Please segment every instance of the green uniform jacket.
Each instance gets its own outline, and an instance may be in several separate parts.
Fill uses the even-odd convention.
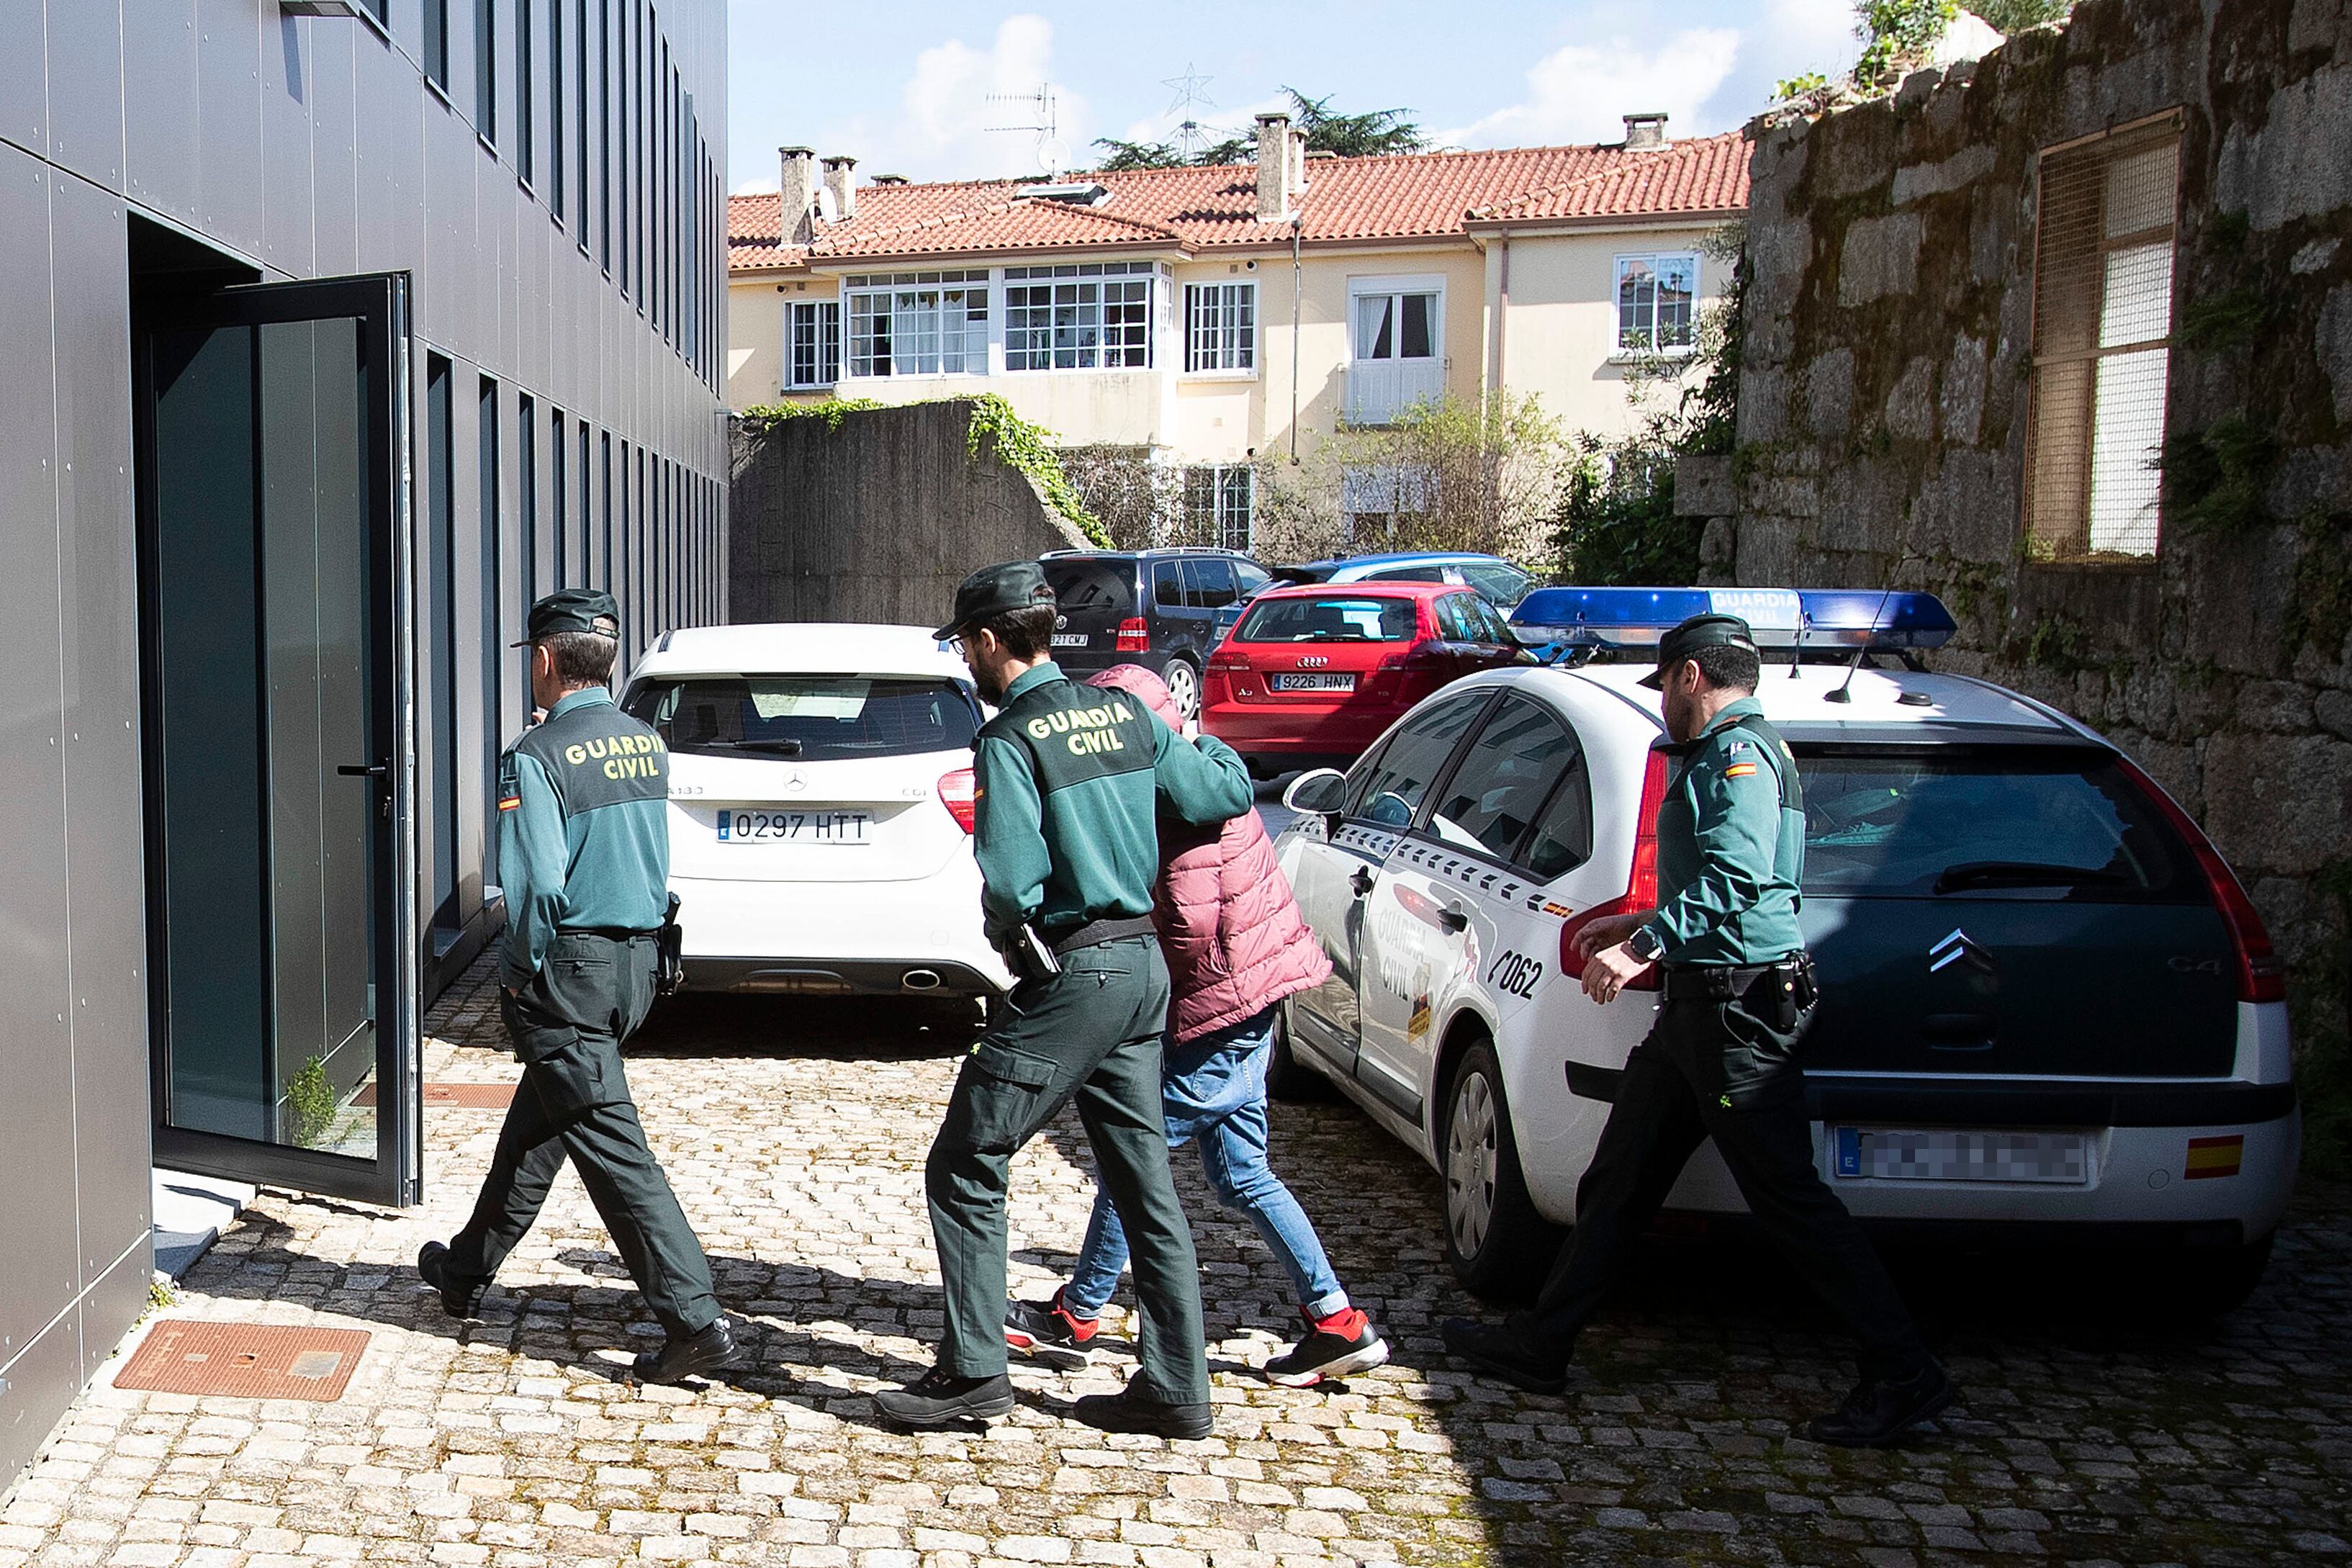
[[[1798,920],[1804,843],[1802,796],[1792,752],[1761,716],[1760,702],[1749,696],[1727,705],[1697,740],[1669,752],[1682,760],[1671,777],[1658,819],[1659,906],[1648,924],[1662,942],[1666,963],[1747,966],[1775,962],[1801,951],[1805,942]]]
[[[1156,816],[1161,805],[1187,824],[1219,824],[1251,808],[1253,796],[1246,765],[1213,738],[1188,743],[1126,693],[1075,684],[1050,660],[1013,681],[998,715],[980,731],[975,748],[975,854],[983,879],[983,926],[992,943],[1025,922],[1049,936],[1097,920],[1143,917],[1151,911],[1159,863]]]
[[[499,759],[499,855],[508,922],[502,951],[501,983],[519,990],[537,973],[559,929],[649,931],[660,927],[667,909],[667,751],[653,730],[621,712],[604,689],[593,688],[570,693],[555,704],[545,721],[525,731]]]

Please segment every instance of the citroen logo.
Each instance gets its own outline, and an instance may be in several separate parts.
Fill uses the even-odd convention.
[[[1927,950],[1930,973],[1939,973],[1956,963],[1964,963],[1986,974],[1994,974],[1997,966],[1990,954],[1962,929],[1956,929]]]

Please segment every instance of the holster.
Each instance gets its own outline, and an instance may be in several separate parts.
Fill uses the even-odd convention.
[[[682,930],[677,921],[682,901],[677,894],[670,893],[662,922],[656,932],[657,959],[655,993],[660,996],[669,996],[679,991],[685,983]]]

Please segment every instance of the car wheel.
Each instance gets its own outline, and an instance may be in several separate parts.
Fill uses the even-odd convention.
[[[1171,659],[1165,669],[1163,679],[1176,707],[1183,719],[1189,721],[1198,717],[1201,694],[1199,675],[1188,659],[1181,657]]]
[[[1473,1294],[1496,1300],[1522,1298],[1543,1278],[1560,1243],[1562,1234],[1535,1210],[1521,1171],[1497,1059],[1491,1044],[1480,1039],[1465,1054],[1447,1090],[1441,1146],[1446,1257],[1455,1276]]]
[[[1287,1102],[1327,1102],[1338,1097],[1336,1088],[1325,1076],[1297,1060],[1291,1047],[1290,1002],[1276,1005],[1272,1050],[1266,1078],[1267,1091],[1272,1099]]]

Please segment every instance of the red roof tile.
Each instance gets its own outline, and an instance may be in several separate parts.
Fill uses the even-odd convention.
[[[780,198],[773,194],[733,196],[728,208],[730,270],[842,259],[1067,250],[1180,248],[1192,253],[1223,246],[1286,245],[1290,226],[1256,220],[1255,166],[1227,165],[1087,174],[1110,193],[1100,207],[1019,195],[1024,181],[872,185],[859,189],[855,219],[822,226],[809,247],[780,244]],[[1614,145],[1535,148],[1307,161],[1308,185],[1297,203],[1306,244],[1433,237],[1466,234],[1469,222],[1485,225],[1726,213],[1747,205],[1748,148],[1738,132],[1634,152]]]

